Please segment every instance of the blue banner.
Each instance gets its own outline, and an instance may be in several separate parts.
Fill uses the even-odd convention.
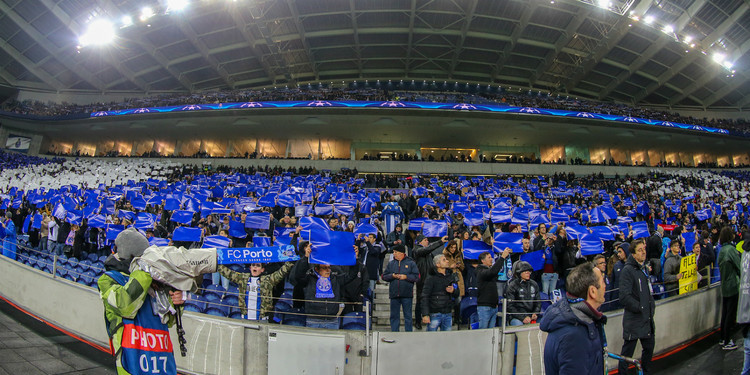
[[[177,227],[174,231],[172,238],[173,241],[200,242],[201,238],[202,232],[200,228],[181,227]]]
[[[225,265],[230,264],[272,263],[279,262],[295,261],[301,259],[296,254],[294,247],[290,245],[284,245],[282,246],[259,247],[247,248],[227,248],[217,249],[217,264]]]
[[[270,227],[271,216],[270,212],[252,212],[247,214],[245,222],[245,226],[246,228],[266,230]]]
[[[422,234],[426,237],[441,237],[447,235],[448,224],[446,221],[436,220],[425,220],[422,227]]]
[[[581,254],[585,256],[590,255],[599,254],[604,251],[603,246],[602,240],[595,234],[588,234],[583,236],[579,240]]]
[[[178,210],[173,212],[171,217],[170,220],[181,224],[190,225],[193,219],[194,212],[190,211],[180,210]]]
[[[208,236],[204,238],[202,248],[225,248],[229,247],[230,243],[230,239],[226,237],[219,235],[211,235],[213,236]]]
[[[328,225],[324,219],[315,217],[302,217],[299,221],[299,225],[305,230],[330,230]]]
[[[463,240],[463,255],[464,259],[478,259],[479,255],[484,252],[488,252],[493,253],[493,248],[489,245],[482,241],[472,240]]]
[[[148,239],[149,245],[154,246],[168,246],[169,244],[169,240],[167,239],[156,237],[152,237]]]
[[[648,226],[647,222],[634,222],[630,225],[633,231],[633,239],[644,238],[650,237]]]
[[[355,229],[353,233],[356,234],[377,234],[378,232],[377,228],[375,225],[367,223],[360,223]]]
[[[484,223],[484,218],[482,213],[477,213],[468,212],[464,213],[464,222],[468,227],[477,226],[482,226]]]
[[[310,263],[346,266],[351,266],[356,264],[356,258],[354,248],[355,239],[354,234],[349,232],[313,230],[309,232],[308,238],[312,245],[312,251],[310,255]]]
[[[528,262],[532,267],[534,271],[538,271],[543,270],[545,261],[543,257],[544,252],[543,250],[533,251],[534,252],[525,253],[520,256],[520,260]]]
[[[124,225],[107,224],[106,235],[108,241],[114,241],[119,234],[124,230]]]
[[[252,239],[253,247],[264,247],[271,246],[272,244],[272,239],[271,237],[263,236],[254,236]]]
[[[692,252],[693,245],[697,242],[696,237],[697,233],[695,232],[686,232],[681,234],[684,239],[685,243],[685,250],[688,254]]]
[[[498,253],[502,252],[506,248],[510,248],[514,253],[518,253],[523,252],[523,246],[522,242],[523,238],[523,233],[509,233],[505,232],[503,233],[495,232],[493,240],[493,247],[494,251]]]
[[[239,221],[234,220],[230,220],[229,229],[228,234],[233,237],[240,238],[245,238],[247,235],[244,224]]]
[[[140,212],[136,215],[136,219],[134,225],[135,228],[145,230],[149,229],[153,229],[156,221],[156,215],[144,212]]]

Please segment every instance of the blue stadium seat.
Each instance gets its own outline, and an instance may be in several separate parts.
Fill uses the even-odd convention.
[[[341,325],[341,329],[352,330],[366,330],[366,314],[363,312],[353,312],[345,314],[342,318]]]
[[[71,257],[67,259],[67,264],[68,264],[74,267],[78,265],[79,261],[78,258],[74,257]]]
[[[105,256],[101,256],[98,258],[98,262],[102,263],[103,264],[106,260],[107,257]]]
[[[87,259],[86,260],[82,260],[79,264],[80,268],[81,268],[82,272],[88,271],[90,268],[92,263],[93,262]]]
[[[460,303],[460,309],[461,323],[465,324],[469,323],[469,319],[472,314],[476,313],[477,309],[477,297],[464,297]]]
[[[231,311],[228,317],[234,319],[243,319],[243,315],[241,311],[238,309],[234,310],[229,310]]]
[[[283,325],[298,326],[302,327],[306,326],[306,316],[301,314],[304,314],[304,308],[294,308],[289,310],[289,314],[283,314]]]
[[[89,254],[88,255],[86,258],[89,262],[90,263],[96,262],[98,259],[97,255],[93,253]]]
[[[228,296],[233,296],[239,298],[239,291],[238,287],[230,284],[229,288],[228,288],[224,294],[225,299]]]
[[[224,311],[220,308],[212,306],[209,306],[204,312],[205,314],[214,316],[225,317],[227,316]]]
[[[204,312],[196,305],[192,304],[190,304],[186,302],[184,305],[184,307],[183,311],[188,311],[193,312],[200,313]]]
[[[68,271],[65,267],[58,262],[56,269],[56,275],[60,277],[64,277],[67,275]]]
[[[81,280],[85,282],[85,284],[90,285],[95,284],[98,279],[95,273],[91,270],[87,270],[80,276],[79,281]]]
[[[225,290],[222,286],[218,285],[210,285],[203,290],[203,295],[207,301],[214,302],[220,302],[225,292]]]
[[[190,293],[188,298],[185,302],[185,306],[193,306],[199,312],[204,312],[207,307],[207,303],[204,297],[196,294]],[[188,310],[191,311],[196,311],[194,310]]]
[[[222,301],[222,303],[231,306],[238,306],[239,302],[239,300],[238,296],[234,295],[226,295]]]

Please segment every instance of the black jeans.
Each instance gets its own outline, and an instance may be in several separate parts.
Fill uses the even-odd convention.
[[[737,310],[738,304],[738,299],[739,295],[728,297],[722,297],[722,306],[720,326],[721,330],[721,340],[726,343],[730,340],[732,335],[732,331],[735,325],[736,321]]]
[[[650,374],[650,365],[654,351],[655,341],[653,334],[649,337],[640,339],[642,348],[641,361],[644,374]],[[635,350],[638,339],[633,340],[625,340],[620,354],[627,357],[632,357]],[[627,370],[628,364],[620,360],[617,373],[622,375],[627,374]]]

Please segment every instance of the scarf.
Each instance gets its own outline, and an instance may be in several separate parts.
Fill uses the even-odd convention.
[[[317,277],[316,286],[316,292],[315,297],[324,299],[335,298],[334,291],[333,293],[330,277],[323,277],[315,271],[314,272]]]

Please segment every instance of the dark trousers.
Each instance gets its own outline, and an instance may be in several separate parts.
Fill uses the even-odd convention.
[[[739,295],[728,297],[722,297],[722,307],[720,324],[721,332],[721,340],[727,343],[731,338],[733,329],[736,323],[736,319]]]
[[[399,332],[401,310],[403,310],[405,329],[406,332],[412,332],[412,297],[406,298],[391,298],[390,303],[390,324],[392,332]]]
[[[415,306],[415,312],[414,310],[415,318],[416,320],[421,323],[422,315],[421,305],[423,286],[424,288],[424,281],[423,283],[421,276],[420,279],[416,284],[417,288],[416,289],[416,298],[417,298]]]
[[[644,374],[650,374],[650,365],[654,351],[655,341],[653,334],[649,337],[640,339],[642,347],[641,362]],[[633,340],[625,340],[620,354],[627,357],[632,357],[635,350],[638,339]],[[627,374],[627,370],[628,364],[620,360],[617,373],[622,375]]]

